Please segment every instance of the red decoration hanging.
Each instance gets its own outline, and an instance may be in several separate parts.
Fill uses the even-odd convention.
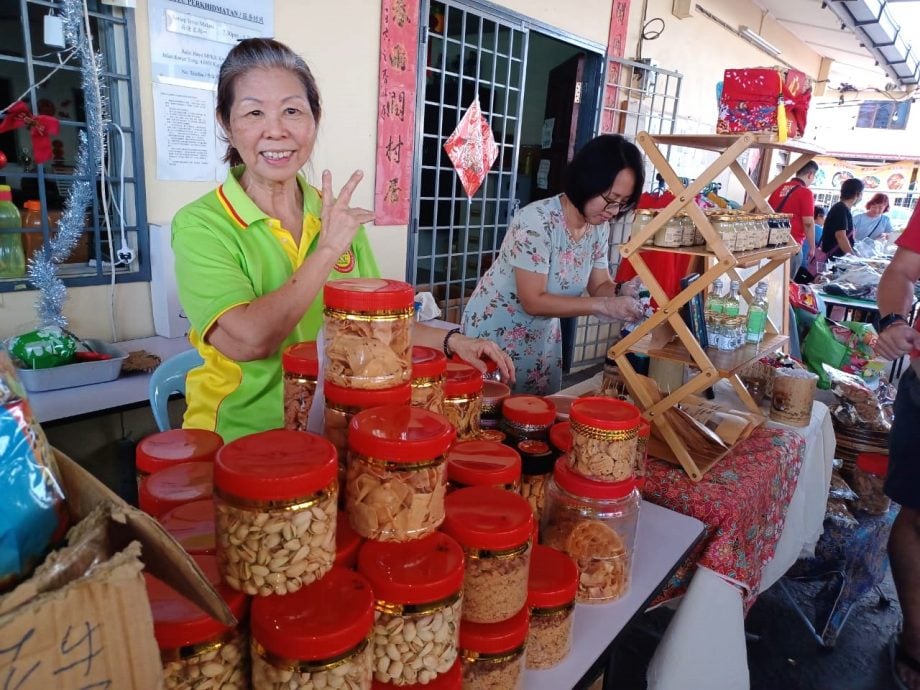
[[[35,164],[42,164],[52,159],[51,137],[57,135],[60,130],[60,121],[53,116],[45,115],[33,116],[28,106],[23,101],[18,101],[6,110],[4,119],[0,123],[0,133],[8,132],[23,127],[28,129],[32,140],[33,148],[33,156]]]
[[[472,197],[481,185],[498,155],[498,148],[488,121],[482,115],[477,98],[472,104],[444,145],[446,151],[461,179],[462,184],[468,196]]]

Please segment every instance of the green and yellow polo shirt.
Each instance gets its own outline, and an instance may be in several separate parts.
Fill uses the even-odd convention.
[[[316,246],[321,226],[321,197],[319,191],[297,175],[304,198],[304,218],[300,246],[278,220],[261,211],[239,185],[244,166],[233,168],[224,183],[219,188],[182,208],[172,222],[172,238],[179,299],[191,325],[189,338],[204,360],[204,365],[189,372],[186,382],[187,407],[183,427],[215,430],[227,443],[241,436],[283,426],[283,396],[281,352],[288,344],[315,339],[322,324],[322,296],[321,292],[277,352],[262,360],[239,362],[226,357],[204,340],[204,336],[223,313],[282,287]],[[342,255],[327,279],[379,276],[379,269],[362,226],[357,233],[349,251]]]

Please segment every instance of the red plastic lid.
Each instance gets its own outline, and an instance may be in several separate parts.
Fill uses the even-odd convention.
[[[481,429],[479,436],[479,440],[502,443],[506,440],[507,436],[504,432],[496,429]]]
[[[512,651],[523,645],[527,637],[529,629],[529,609],[526,605],[520,612],[508,620],[497,623],[472,623],[465,620],[461,620],[459,635],[459,648],[464,652],[474,652],[482,654],[499,654]]]
[[[9,185],[0,185],[0,201],[12,201],[12,194],[11,189]]]
[[[336,385],[328,381],[324,381],[323,392],[325,399],[336,405],[365,409],[387,405],[408,405],[411,401],[412,388],[410,382],[391,388],[372,390],[368,390],[348,388]]]
[[[552,401],[534,395],[515,395],[504,400],[502,406],[502,416],[508,421],[520,424],[548,426],[554,423],[556,418],[556,407]]]
[[[154,621],[154,634],[160,650],[173,650],[184,646],[201,644],[210,641],[226,632],[229,628],[208,615],[186,598],[164,583],[148,573],[144,573],[149,601]],[[218,569],[216,557],[208,555],[192,555],[193,559],[202,570],[208,580],[223,598],[236,618],[240,620],[244,619],[247,603],[247,596],[222,583]]]
[[[651,434],[651,423],[643,417],[640,417],[639,424],[639,436],[648,439]]]
[[[194,555],[214,555],[216,546],[215,533],[215,511],[213,499],[195,501],[178,506],[161,515],[158,519],[160,523],[179,543],[187,553]]]
[[[28,211],[41,211],[41,202],[38,200],[28,200],[23,203],[23,208]]]
[[[441,376],[445,372],[447,365],[447,359],[443,353],[434,348],[423,346],[412,346],[412,378],[424,378]]]
[[[140,484],[138,494],[138,504],[141,510],[155,517],[183,504],[204,499],[210,499],[213,493],[214,462],[186,462],[165,468],[143,478]]]
[[[137,445],[135,454],[137,470],[149,474],[178,462],[201,461],[213,461],[217,451],[223,444],[222,438],[213,431],[201,429],[175,429],[163,432],[155,433],[144,438]]]
[[[497,404],[511,395],[511,390],[509,386],[499,381],[488,380],[484,380],[482,394],[483,402],[487,401],[493,404]]]
[[[877,453],[861,453],[857,455],[856,462],[857,467],[864,472],[883,477],[887,476],[888,470],[889,456]]]
[[[323,437],[307,432],[284,429],[275,429],[241,437],[222,447],[218,453],[215,463],[214,482],[217,488],[237,497],[260,500],[286,500],[300,498],[319,491],[336,481],[338,464],[335,447]]]
[[[447,453],[447,471],[449,480],[468,486],[494,486],[512,483],[520,479],[522,468],[521,457],[517,451],[505,444],[484,440],[468,440],[455,443]]]
[[[575,601],[578,584],[578,570],[574,562],[567,554],[547,546],[537,545],[532,548],[528,584],[528,607],[549,608],[569,604]]]
[[[552,426],[549,431],[549,439],[552,446],[563,453],[568,453],[572,446],[572,438],[570,422],[558,422]]]
[[[605,430],[626,430],[638,427],[640,423],[641,413],[635,405],[615,398],[596,396],[576,399],[571,406],[569,416],[570,422]]]
[[[307,341],[289,345],[282,353],[282,366],[284,371],[289,373],[296,374],[307,377],[317,378],[319,367],[317,345],[315,341]]]
[[[618,482],[598,481],[586,478],[572,471],[569,465],[568,457],[563,455],[557,461],[553,473],[553,477],[557,485],[570,494],[576,496],[606,500],[613,500],[622,498],[630,494],[636,488],[636,482],[634,476]]]
[[[426,690],[462,690],[462,678],[461,663],[459,659],[448,671],[437,676],[427,684],[416,684],[397,686],[405,690],[410,690],[414,688],[423,688]],[[375,679],[371,686],[372,690],[393,690],[396,686],[388,683],[384,683]]]
[[[361,411],[352,418],[348,435],[349,449],[359,454],[388,461],[409,463],[432,460],[445,454],[456,436],[455,428],[442,416],[420,408],[405,406],[395,407],[378,407]]]
[[[498,365],[496,361],[487,357],[482,357],[481,360],[486,368],[484,375],[492,374],[498,369]],[[466,363],[466,361],[456,353],[451,355],[450,361],[461,363]]]
[[[376,600],[399,604],[419,604],[439,601],[459,592],[462,588],[464,573],[464,554],[459,545],[447,534],[436,532],[423,538],[403,543],[368,541],[361,548],[358,555],[358,572],[365,576],[371,584]]]
[[[527,541],[532,532],[534,519],[532,510],[526,499],[515,493],[493,487],[478,486],[460,489],[449,494],[445,499],[445,518],[441,529],[465,547],[479,549],[501,550],[514,548]]]
[[[371,631],[374,619],[374,599],[371,587],[365,578],[354,571],[335,566],[325,576],[292,594],[281,596],[257,597],[252,604],[250,626],[252,636],[270,653],[293,660],[312,661],[330,659],[350,651],[365,639]]]
[[[353,278],[326,282],[324,289],[324,306],[334,309],[364,311],[391,310],[412,308],[414,304],[414,291],[412,286],[406,282],[389,279],[371,278]]]
[[[362,537],[352,529],[347,513],[339,511],[337,515],[336,538],[336,548],[335,565],[353,569],[357,562],[357,557],[358,551],[363,541]]]
[[[478,393],[482,391],[484,383],[481,372],[471,365],[464,363],[452,361],[448,361],[446,369],[445,394],[448,397]]]

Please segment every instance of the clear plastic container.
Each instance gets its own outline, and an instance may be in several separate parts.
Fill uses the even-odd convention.
[[[213,477],[214,463],[210,461],[198,461],[179,464],[159,470],[143,479],[138,492],[138,505],[141,510],[154,517],[162,515],[172,509],[187,503],[211,498],[213,493]]]
[[[636,237],[654,218],[657,213],[656,209],[638,209],[635,213],[634,220],[631,229],[631,237]],[[652,233],[643,243],[643,245],[653,245],[654,237]]]
[[[511,394],[510,387],[503,383],[495,381],[485,380],[482,393],[482,401],[480,417],[480,429],[497,429],[500,425],[502,404]]]
[[[888,456],[876,453],[859,453],[856,459],[855,467],[850,471],[849,482],[858,499],[855,506],[856,510],[873,515],[884,515],[889,511],[891,501],[884,492],[884,484],[888,469]]]
[[[253,601],[251,615],[252,655],[252,678],[254,690],[322,690],[328,688],[370,688],[372,675],[372,647],[369,640],[374,622],[374,599],[371,586],[359,573],[335,566],[324,578],[289,596],[260,598]]]
[[[526,606],[527,584],[534,520],[530,505],[519,495],[491,487],[471,487],[453,492],[446,499],[446,516],[442,530],[458,541],[466,555],[466,567],[463,592],[463,620],[480,623],[493,623],[509,619]]]
[[[358,553],[364,541],[362,537],[356,533],[352,528],[346,512],[339,511],[337,515],[336,542],[336,550],[335,565],[351,569],[356,569]]]
[[[546,669],[557,665],[570,653],[572,641],[572,628],[579,575],[576,565],[568,555],[558,550],[539,545],[534,547],[530,568],[528,588],[528,606],[530,610],[530,626],[527,640],[526,667],[530,669]]]
[[[460,651],[464,690],[522,690],[525,664],[525,654],[529,625],[529,612],[525,606],[517,615],[503,622],[487,624],[463,621],[460,630]]]
[[[518,450],[521,456],[522,464],[521,495],[530,505],[533,511],[535,520],[539,523],[544,505],[545,485],[553,470],[557,454],[553,452],[549,445],[543,441],[525,440],[518,443]]]
[[[411,328],[414,310],[414,292],[412,286],[405,282],[386,279],[352,278],[327,282],[324,287],[324,380],[343,387],[358,389],[382,389],[394,387],[411,381]]]
[[[555,468],[553,477],[547,485],[546,498],[541,530],[544,545],[566,552],[575,562],[579,570],[577,601],[584,603],[602,603],[618,599],[625,595],[630,585],[632,560],[640,506],[640,497],[633,478],[618,482],[605,482],[588,479],[575,474],[564,460],[560,459]]]
[[[447,359],[443,353],[433,348],[421,346],[412,346],[412,365],[411,402],[412,406],[419,407],[439,414],[443,414],[444,389],[446,378]]]
[[[352,527],[364,538],[382,541],[407,541],[425,536],[438,528],[444,519],[444,500],[447,484],[445,455],[455,438],[455,431],[444,417],[420,408],[404,406],[372,408],[355,415],[350,426],[346,486],[346,507]]]
[[[484,383],[481,373],[471,365],[457,362],[449,361],[447,365],[447,377],[445,385],[444,415],[456,430],[458,440],[472,439],[478,437],[480,430],[480,421]]]
[[[517,445],[521,440],[535,440],[548,442],[548,433],[550,428],[556,421],[556,406],[551,400],[533,395],[515,395],[503,400],[502,411],[501,430],[507,434],[509,444]]]
[[[0,233],[0,279],[20,278],[25,275],[26,267],[26,260],[21,235],[14,233]],[[0,228],[22,228],[22,220],[19,210],[13,203],[10,185],[0,185]]]
[[[182,547],[189,555],[215,555],[216,551],[215,528],[215,514],[214,501],[210,498],[187,503],[176,507],[158,517],[158,521]]]
[[[463,551],[453,539],[445,534],[438,532],[422,539],[405,543],[368,542],[359,553],[358,570],[371,584],[374,593],[376,613],[372,642],[375,680],[397,686],[427,684],[451,670],[457,660],[464,564]]]
[[[293,593],[323,576],[332,568],[336,552],[337,467],[335,449],[326,439],[310,433],[283,429],[276,429],[241,437],[226,445],[218,452],[214,473],[214,494],[216,513],[217,555],[224,581],[235,589],[263,597]]]
[[[521,487],[522,459],[518,452],[504,444],[478,439],[456,442],[447,453],[447,468],[449,491],[473,486],[491,486],[502,489],[519,492]]]
[[[637,407],[627,402],[605,397],[590,397],[577,399],[570,409],[570,425],[572,444],[569,459],[573,471],[588,478],[609,481],[619,481],[632,476],[641,414]]]
[[[676,248],[681,246],[683,239],[683,227],[680,220],[677,216],[672,216],[655,234],[653,240],[654,246]]]
[[[143,438],[136,446],[135,455],[136,479],[139,487],[143,478],[157,471],[179,463],[195,461],[204,461],[213,462],[217,452],[223,444],[222,438],[215,432],[202,429],[175,429],[149,435]]]
[[[307,431],[309,413],[316,393],[319,365],[316,341],[310,341],[294,344],[286,348],[282,354],[283,381],[284,423],[285,428],[303,431]]]

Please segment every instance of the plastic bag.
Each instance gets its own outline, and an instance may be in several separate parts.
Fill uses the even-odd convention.
[[[847,529],[853,529],[857,528],[859,524],[843,500],[837,499],[829,499],[826,506],[825,521],[829,521],[835,526]]]
[[[853,501],[858,499],[858,495],[843,478],[834,470],[831,478],[829,492],[828,494],[829,498],[845,501]]]
[[[789,302],[792,307],[814,314],[818,314],[822,310],[816,293],[812,286],[793,282],[789,284]]]
[[[841,403],[841,409],[835,411],[835,415],[839,421],[851,426],[866,427],[872,431],[889,432],[893,415],[893,400],[890,396],[890,391],[887,385],[878,387],[883,392],[885,403],[880,399],[877,391],[873,391],[868,384],[859,377],[824,365],[824,372],[830,383],[832,391]]]
[[[858,322],[834,322],[821,315],[816,318],[802,346],[803,357],[809,369],[819,376],[818,388],[829,389],[830,382],[823,368],[825,364],[844,372],[861,374],[865,372],[868,379],[878,378],[877,370],[867,365],[875,357],[874,350],[878,338],[874,328],[869,324]]]

